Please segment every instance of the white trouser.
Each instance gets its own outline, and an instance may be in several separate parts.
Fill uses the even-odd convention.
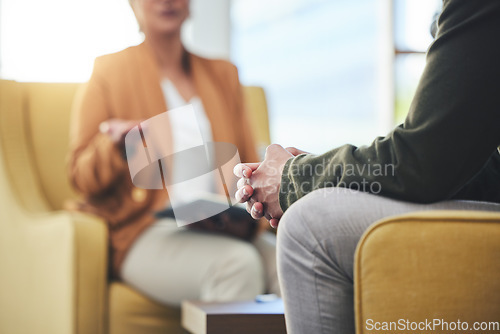
[[[174,219],[162,219],[151,226],[138,238],[129,251],[122,267],[121,276],[125,282],[152,299],[168,305],[179,306],[182,300],[223,301],[252,299],[266,291],[279,294],[279,288],[276,270],[276,239],[274,234],[267,232],[260,235],[252,243],[225,236],[186,229],[177,227]]]

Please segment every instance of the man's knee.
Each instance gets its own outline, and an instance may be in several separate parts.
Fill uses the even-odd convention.
[[[224,240],[225,245],[222,253],[218,254],[216,258],[212,259],[212,263],[203,281],[202,296],[202,300],[214,300],[221,301],[247,299],[252,298],[256,295],[264,292],[265,283],[263,264],[258,252],[252,244],[236,240]]]
[[[334,251],[337,247],[341,247],[345,243],[352,243],[353,233],[353,227],[358,223],[352,221],[355,211],[353,208],[356,200],[356,195],[351,191],[344,189],[321,189],[313,192],[295,202],[285,213],[280,221],[278,229],[278,247],[282,255],[287,256],[284,252],[291,253],[296,253],[302,251],[312,251],[318,248],[320,243],[323,247],[328,244],[328,251]],[[359,237],[359,233],[355,232],[355,238]]]
[[[341,233],[352,223],[350,219],[357,214],[361,214],[363,208],[360,208],[360,196],[374,196],[348,189],[332,187],[334,188],[324,188],[313,191],[300,199],[291,206],[285,213],[280,222],[280,227],[284,226],[284,230],[289,234],[300,236],[306,234],[313,235],[320,239],[326,234],[331,236],[333,234]]]
[[[300,199],[292,205],[290,206],[281,219],[278,228],[278,242],[282,245],[286,245],[292,241],[294,242],[298,242],[303,245],[307,245],[316,239],[315,234],[320,233],[318,234],[325,233],[321,226],[327,220],[332,218],[325,214],[321,215],[322,221],[317,221],[316,214],[322,211],[324,204],[321,200],[323,196],[320,190],[311,193]]]
[[[336,188],[317,190],[307,195],[296,202],[286,211],[278,227],[278,258],[285,260],[289,257],[307,258],[303,253],[312,252],[318,261],[341,270],[350,277],[352,276],[352,264],[356,247],[362,234],[373,221],[374,203],[378,203],[379,198],[369,194],[357,192],[347,189]],[[295,262],[291,258],[289,262]]]
[[[310,231],[309,232],[307,214],[303,211],[307,209],[307,205],[305,205],[299,200],[287,210],[281,219],[278,226],[277,237],[277,252],[278,266],[281,267],[281,271],[286,270],[286,267],[291,265],[294,266],[295,260],[308,255],[314,248],[314,238]]]
[[[305,222],[303,221],[301,212],[302,208],[301,204],[299,200],[286,211],[280,220],[277,231],[277,242],[279,246],[286,245],[292,239],[300,238],[303,234],[303,226]]]

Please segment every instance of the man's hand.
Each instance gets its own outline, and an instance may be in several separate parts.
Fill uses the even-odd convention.
[[[310,152],[308,152],[298,149],[294,147],[287,147],[286,150],[292,154],[294,156],[296,156],[302,154],[310,154]]]
[[[237,200],[241,202],[247,202],[247,211],[251,214],[253,218],[258,219],[264,216],[269,220],[272,227],[277,227],[279,220],[283,213],[279,204],[279,192],[282,172],[285,164],[289,159],[298,154],[308,153],[294,148],[289,148],[285,149],[279,145],[274,144],[267,147],[265,158],[262,163],[242,164],[237,165],[234,169],[235,175],[241,179],[238,182],[238,190],[235,195]]]

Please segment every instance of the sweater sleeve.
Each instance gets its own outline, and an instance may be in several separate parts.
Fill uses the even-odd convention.
[[[488,161],[479,172],[456,193],[452,197],[452,199],[494,202],[500,203],[500,156],[498,151],[493,153]]]
[[[347,145],[332,150],[322,155],[300,155],[289,160],[286,164],[283,172],[280,193],[280,203],[284,211],[294,202],[315,189],[336,186],[350,188],[408,201],[427,203],[448,199],[455,195],[477,175],[491,158],[500,142],[500,60],[500,44],[498,38],[500,31],[500,2],[495,0],[483,1],[451,0],[444,2],[443,11],[439,19],[437,38],[428,50],[426,66],[405,122],[386,136],[375,139],[371,145],[358,147]],[[491,170],[494,165],[491,161],[487,169],[489,177],[495,176]]]
[[[73,106],[70,135],[70,152],[68,166],[70,180],[75,188],[85,196],[97,195],[105,191],[128,172],[127,165],[120,151],[108,136],[99,132],[99,124],[113,116],[109,106],[106,82],[101,75],[104,64],[98,57],[95,63],[93,73],[88,83],[84,84],[76,96]]]

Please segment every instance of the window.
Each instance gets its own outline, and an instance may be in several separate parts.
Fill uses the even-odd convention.
[[[0,43],[1,77],[5,79],[14,79],[20,81],[84,81],[88,79],[96,56],[116,51],[138,43],[142,40],[134,17],[127,0],[108,0],[104,1],[94,0],[81,1],[73,0],[56,0],[32,1],[1,0],[0,21]]]
[[[144,38],[139,32],[138,25],[127,0],[88,0],[84,1],[72,0],[0,0],[0,78],[22,81],[63,82],[77,82],[86,81],[90,76],[94,60],[97,56],[118,51],[141,42]],[[210,6],[205,0],[191,0],[192,18],[184,25],[183,40],[188,47],[210,55],[224,53],[228,43],[224,33],[228,34],[226,26],[214,26],[213,21],[217,20],[218,25],[227,16],[228,6],[221,3]],[[209,35],[213,35],[210,40],[206,40]]]
[[[381,118],[383,111],[379,110],[380,85],[380,38],[382,33],[379,1],[367,0],[352,1],[348,0],[232,0],[232,35],[231,54],[233,62],[239,67],[241,81],[245,84],[262,85],[266,90],[269,106],[272,141],[283,145],[294,146],[317,153],[348,142],[355,144],[365,144],[378,135],[383,135],[387,129]]]
[[[395,80],[395,119],[396,123],[401,123],[404,119],[408,111],[420,77],[425,66],[425,54],[433,39],[430,32],[431,24],[435,15],[440,11],[441,0],[393,0],[394,12]]]
[[[183,37],[189,48],[206,55],[226,56],[228,47],[228,25],[224,23],[231,3],[231,59],[239,66],[242,83],[262,86],[266,89],[270,110],[272,141],[287,145],[297,145],[304,149],[318,153],[346,143],[367,144],[378,135],[383,135],[405,116],[425,62],[424,54],[432,39],[429,33],[429,25],[442,0],[354,0],[222,0],[209,3],[203,0],[192,0],[194,18],[187,25]],[[0,0],[0,77],[24,81],[84,81],[88,79],[96,56],[116,51],[141,42],[142,38],[127,0],[88,1],[66,0],[24,1]]]

